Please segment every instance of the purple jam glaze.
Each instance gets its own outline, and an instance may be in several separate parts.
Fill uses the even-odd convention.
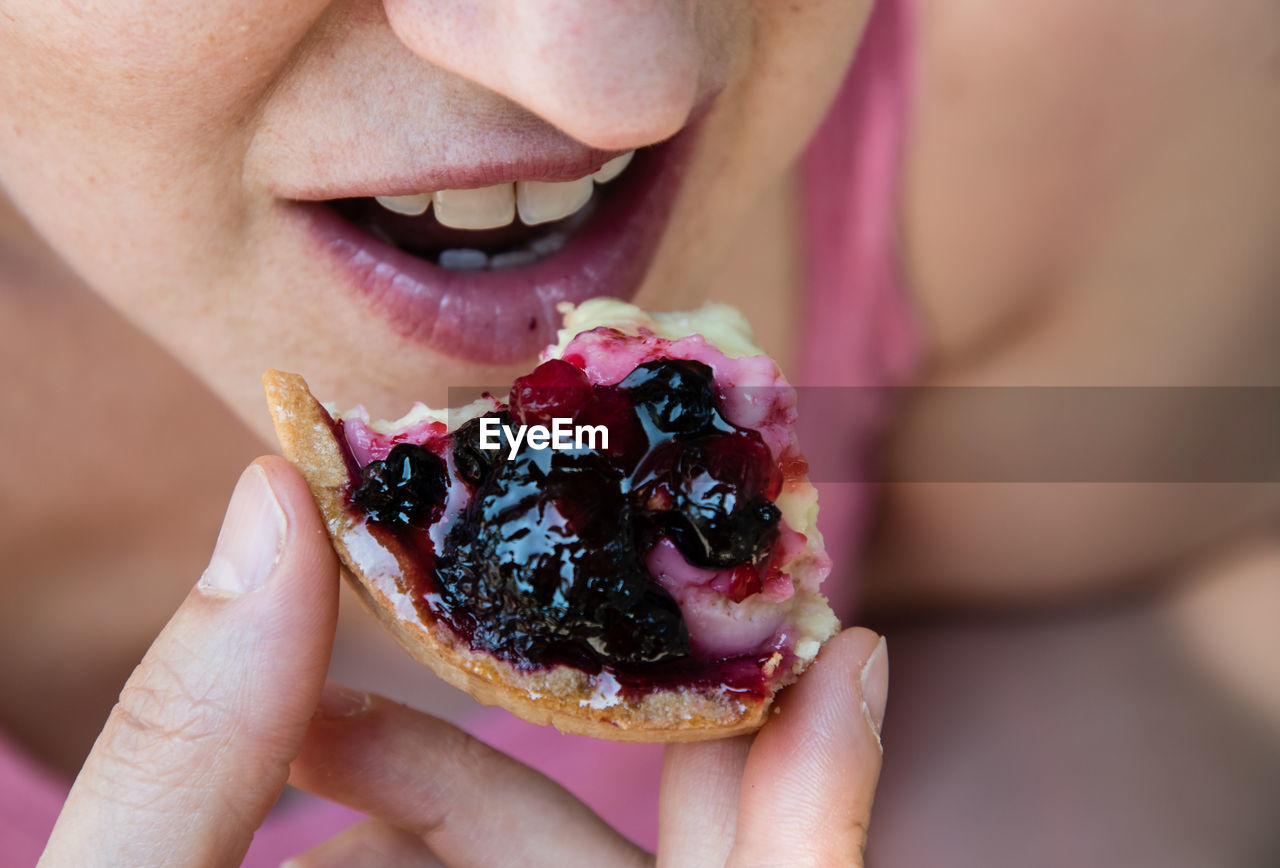
[[[534,450],[523,445],[511,461],[505,436],[500,451],[479,449],[480,419],[471,420],[446,437],[432,429],[423,447],[374,444],[367,453],[384,455],[361,468],[349,457],[353,474],[347,502],[380,539],[395,540],[413,563],[405,570],[404,587],[424,615],[444,621],[472,647],[527,670],[563,663],[593,674],[609,671],[625,695],[666,687],[722,689],[758,697],[768,696],[775,672],[786,671],[794,660],[787,637],[780,635],[739,655],[713,654],[692,643],[678,603],[646,567],[645,558],[657,544],[673,545],[688,564],[716,571],[718,592],[736,602],[758,593],[780,575],[772,550],[779,539],[779,511],[773,503],[785,476],[760,434],[725,420],[711,367],[694,360],[661,359],[643,363],[615,384],[591,384],[578,366],[561,360],[547,361],[512,386],[508,406],[486,414],[507,425],[548,424],[556,416],[609,427],[609,449]],[[448,471],[448,485],[413,478],[412,467],[435,468],[410,449],[430,455]],[[466,504],[444,515],[445,492],[457,493],[464,485]],[[424,492],[436,492],[437,503],[420,503]],[[374,515],[360,506],[391,504]],[[351,449],[339,421],[339,441]]]

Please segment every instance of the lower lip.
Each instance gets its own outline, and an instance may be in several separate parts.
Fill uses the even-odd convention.
[[[562,317],[556,308],[560,302],[580,303],[598,295],[630,300],[638,291],[663,235],[696,131],[694,124],[663,144],[639,151],[628,170],[612,183],[590,220],[556,253],[528,267],[471,272],[451,271],[402,251],[370,235],[320,203],[291,202],[326,257],[338,266],[342,281],[402,335],[452,357],[479,363],[502,364],[529,359],[553,341]]]

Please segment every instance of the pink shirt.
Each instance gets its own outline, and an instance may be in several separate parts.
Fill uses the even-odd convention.
[[[911,87],[912,0],[879,0],[857,58],[830,113],[805,155],[802,174],[805,199],[808,325],[802,355],[798,386],[873,386],[899,383],[909,374],[917,351],[913,323],[898,267],[895,203]],[[478,737],[559,781],[628,837],[652,851],[657,841],[657,797],[662,751],[659,745],[623,745],[570,736],[520,722],[501,710],[486,710],[471,728]],[[68,782],[35,764],[0,732],[0,866],[29,866],[37,860],[66,795]],[[257,833],[244,865],[271,866],[324,840],[362,817],[353,811],[301,795],[294,804],[280,806]],[[870,507],[871,491],[864,483],[821,481],[852,478],[837,467],[814,465],[822,499],[821,525],[835,564],[850,564]],[[833,574],[825,587],[838,611],[848,612],[855,577],[847,570]],[[866,427],[878,408],[840,400],[844,425]]]

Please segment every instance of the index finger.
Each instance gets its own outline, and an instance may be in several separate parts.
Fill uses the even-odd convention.
[[[344,804],[416,835],[441,859],[451,866],[486,866],[518,863],[529,866],[643,866],[649,857],[615,831],[559,784],[442,720],[379,697],[329,684],[292,770],[291,783],[301,789]],[[314,852],[298,864],[330,864]]]
[[[278,458],[258,460],[241,475],[208,570],[160,634],[130,678],[67,798],[40,865],[110,865],[239,864],[255,830],[284,787],[289,760],[296,754],[323,681],[337,621],[337,564],[304,481],[290,465]]]

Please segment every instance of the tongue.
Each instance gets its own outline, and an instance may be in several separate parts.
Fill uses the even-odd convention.
[[[526,226],[517,219],[507,226],[485,230],[463,230],[446,227],[439,223],[430,210],[421,216],[406,216],[389,211],[370,198],[336,200],[333,207],[346,219],[405,251],[434,261],[442,251],[452,249],[477,249],[491,255],[520,248],[533,240],[563,228],[563,221],[531,227]]]

